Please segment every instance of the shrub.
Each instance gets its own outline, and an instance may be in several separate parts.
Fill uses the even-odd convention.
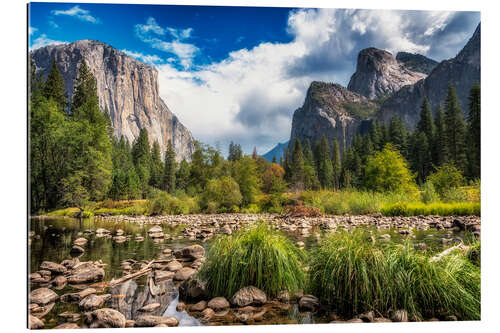
[[[420,203],[399,203],[387,205],[380,209],[381,214],[387,216],[408,216],[429,215],[452,216],[480,216],[480,202],[461,202],[447,203],[437,202],[428,204]]]
[[[431,181],[427,181],[422,185],[422,189],[421,198],[422,202],[427,203],[438,201],[439,201],[439,196],[435,189],[434,185]]]
[[[435,172],[428,176],[428,180],[432,182],[435,187],[436,191],[442,196],[446,190],[460,187],[464,182],[464,178],[461,172],[454,166],[450,164],[444,164],[438,168]]]
[[[481,265],[481,242],[477,242],[472,245],[471,245],[466,254],[466,255],[470,262],[476,266],[480,267]]]
[[[200,272],[200,277],[206,281],[206,289],[214,296],[232,297],[234,293],[243,287],[252,285],[264,291],[269,297],[276,297],[281,291],[286,290],[292,292],[304,287],[305,281],[305,274],[300,261],[305,258],[303,252],[298,248],[286,237],[279,232],[274,230],[267,223],[261,222],[257,225],[247,229],[238,231],[231,236],[223,235],[215,239],[211,245],[207,256],[208,260],[203,266]]]
[[[240,192],[238,183],[231,177],[222,177],[218,179],[213,179],[208,182],[206,189],[203,193],[201,199],[202,206],[209,212],[213,213],[217,212],[219,208],[230,209],[234,206],[240,205],[242,201],[242,196]]]
[[[171,215],[186,214],[193,213],[199,211],[197,201],[193,198],[185,197],[181,199],[181,198],[174,197],[165,192],[162,192],[153,199],[149,199],[147,202],[147,211],[152,215],[164,215],[166,214]]]
[[[347,232],[335,233],[326,238],[319,247],[312,252],[310,270],[310,292],[319,297],[322,302],[330,305],[343,315],[351,316],[368,311],[374,311],[386,316],[390,310],[403,309],[415,318],[449,315],[455,315],[462,320],[480,320],[480,289],[479,270],[468,264],[463,255],[450,255],[436,262],[430,262],[426,256],[415,252],[409,243],[404,246],[388,246],[381,249],[374,247],[369,233],[358,229],[351,234]]]

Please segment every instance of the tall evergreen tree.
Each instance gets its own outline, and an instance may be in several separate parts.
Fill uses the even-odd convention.
[[[304,185],[304,160],[302,146],[300,140],[297,138],[294,144],[291,159],[290,172],[291,170],[291,182],[293,186],[297,189],[303,189]]]
[[[186,160],[187,159],[183,159],[180,163],[176,175],[175,180],[176,178],[176,188],[181,190],[186,191],[188,186],[189,182],[190,169],[189,164]]]
[[[61,73],[55,60],[52,63],[52,65],[46,81],[44,85],[43,84],[43,89],[42,94],[48,99],[53,99],[61,109],[65,108],[67,104],[67,99],[64,86],[64,81]]]
[[[138,138],[135,141],[132,147],[132,155],[135,167],[140,180],[143,196],[145,196],[147,192],[147,188],[151,175],[151,155],[148,132],[147,129],[143,129],[140,130]]]
[[[257,150],[255,146],[254,146],[252,154],[252,159],[257,160],[258,158]]]
[[[446,146],[449,159],[459,170],[464,171],[466,167],[465,142],[465,125],[462,111],[460,107],[454,86],[450,83],[446,100],[445,109],[445,120]]]
[[[319,181],[322,188],[331,188],[333,185],[333,168],[330,156],[330,151],[328,142],[325,135],[323,135],[320,144],[318,154],[318,168],[317,172]]]
[[[429,142],[433,141],[434,135],[434,125],[432,117],[431,109],[428,101],[426,97],[425,96],[421,106],[420,119],[417,125],[416,130],[417,132],[421,132],[425,133],[426,136],[429,141]]]
[[[272,163],[275,164],[277,164],[277,160],[275,154],[272,159]]]
[[[412,150],[412,164],[413,168],[417,173],[417,179],[418,183],[423,184],[428,175],[430,174],[432,165],[432,160],[431,151],[428,138],[424,131],[417,131],[414,136],[414,146]]]
[[[235,161],[240,160],[243,156],[242,149],[240,145],[235,143],[231,141],[229,147],[229,151],[228,160],[231,161]]]
[[[313,155],[313,152],[311,148],[310,140],[308,139],[307,138],[304,142],[303,150],[304,160],[305,165],[314,166],[315,164],[315,159]]]
[[[394,146],[400,151],[403,156],[405,156],[407,151],[406,146],[406,129],[404,124],[402,120],[399,116],[396,116],[391,119],[388,130],[389,134],[390,142],[392,142]]]
[[[438,167],[447,161],[446,138],[446,134],[444,116],[441,105],[438,105],[435,115],[434,123],[435,133],[432,150],[433,156],[433,161],[434,167]]]
[[[163,183],[163,165],[161,157],[160,147],[158,142],[159,141],[155,140],[151,149],[151,160],[150,179],[149,184],[154,187],[161,188]]]
[[[481,123],[480,89],[480,85],[476,82],[472,87],[470,91],[469,100],[468,127],[468,138],[467,142],[468,148],[468,170],[467,174],[469,178],[480,178],[481,160]]]
[[[373,144],[373,148],[378,151],[382,149],[383,145],[383,134],[381,130],[380,124],[377,119],[376,121],[372,123],[371,132],[370,130],[371,140]]]
[[[339,189],[340,187],[340,179],[342,168],[340,153],[339,145],[338,141],[334,138],[333,144],[332,165],[333,187],[335,189]]]
[[[176,180],[175,178],[176,174],[176,168],[175,151],[172,144],[171,140],[169,140],[166,152],[165,153],[165,163],[163,179],[163,189],[169,193],[173,194],[175,190]]]

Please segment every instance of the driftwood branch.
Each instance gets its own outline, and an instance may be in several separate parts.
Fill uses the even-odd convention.
[[[131,279],[133,279],[148,273],[151,271],[151,265],[155,262],[154,260],[149,263],[142,269],[136,272],[122,277],[117,279],[113,279],[110,281],[108,285],[110,288],[127,281]]]
[[[448,255],[454,251],[458,249],[466,251],[469,247],[464,245],[465,244],[461,243],[460,244],[453,246],[437,254],[429,259],[430,262],[433,262],[438,261],[444,257]]]

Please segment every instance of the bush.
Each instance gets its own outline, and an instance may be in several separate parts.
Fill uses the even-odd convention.
[[[476,266],[480,267],[481,265],[481,242],[477,242],[472,245],[471,245],[466,254],[466,255],[470,262]]]
[[[203,266],[199,274],[202,279],[206,281],[206,289],[214,296],[232,297],[236,291],[243,287],[252,285],[264,291],[270,297],[277,297],[280,292],[285,290],[293,292],[305,286],[305,274],[301,262],[304,258],[303,252],[298,248],[286,237],[279,232],[274,230],[267,223],[261,222],[259,224],[248,229],[238,231],[231,236],[224,235],[217,237],[211,245],[207,256],[208,260]]]
[[[422,189],[421,198],[422,202],[427,203],[439,201],[439,195],[436,191],[434,185],[431,181],[428,181],[423,184]]]
[[[451,189],[460,187],[464,182],[464,178],[461,172],[454,166],[450,164],[444,164],[438,168],[435,172],[428,176],[428,180],[432,182],[435,187],[436,191],[442,196],[444,195],[445,191]]]
[[[229,211],[234,206],[239,206],[242,201],[242,196],[239,189],[239,186],[232,177],[222,177],[218,179],[213,179],[209,181],[204,192],[203,193],[201,199],[202,207],[210,213],[216,213],[221,208]]]
[[[161,192],[153,199],[149,199],[147,202],[147,210],[149,214],[154,215],[172,215],[187,214],[197,212],[199,209],[196,200],[193,198],[186,197],[181,199],[182,198],[173,197],[165,192]]]
[[[369,311],[386,315],[390,310],[403,309],[415,318],[455,315],[461,320],[480,320],[480,286],[479,271],[467,262],[462,255],[450,255],[436,262],[430,262],[426,256],[415,252],[409,243],[405,246],[389,246],[382,249],[375,248],[368,232],[357,229],[351,234],[347,232],[335,233],[326,238],[319,247],[312,252],[310,270],[310,292],[319,297],[322,302],[330,305],[343,315],[351,316]]]
[[[445,203],[439,202],[427,204],[416,202],[418,203],[399,203],[386,205],[382,207],[380,211],[382,215],[389,216],[408,216],[429,215],[452,216],[480,216],[480,202],[463,202]]]

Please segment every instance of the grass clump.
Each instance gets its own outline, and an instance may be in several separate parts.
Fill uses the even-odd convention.
[[[387,216],[408,216],[429,215],[452,216],[480,216],[480,202],[455,202],[449,203],[437,202],[425,204],[418,202],[414,202],[410,203],[397,203],[384,206],[380,209],[381,214]]]
[[[414,319],[450,315],[455,315],[462,320],[480,320],[480,272],[461,254],[451,255],[436,262],[430,262],[428,257],[415,252],[411,246],[389,246],[382,248],[374,247],[369,233],[357,229],[351,234],[347,232],[335,233],[326,238],[320,246],[312,252],[310,271],[310,292],[319,297],[322,302],[330,305],[340,314],[351,317],[369,310],[387,316],[390,310],[405,309]]]
[[[286,237],[262,221],[256,226],[250,227],[245,230],[241,230],[231,236],[221,236],[214,240],[210,247],[206,262],[200,272],[200,277],[206,281],[207,290],[214,296],[232,297],[236,291],[243,287],[252,285],[262,290],[270,297],[276,297],[281,291],[286,290],[292,292],[304,287],[306,278],[301,262],[304,258],[303,252],[298,248]]]

